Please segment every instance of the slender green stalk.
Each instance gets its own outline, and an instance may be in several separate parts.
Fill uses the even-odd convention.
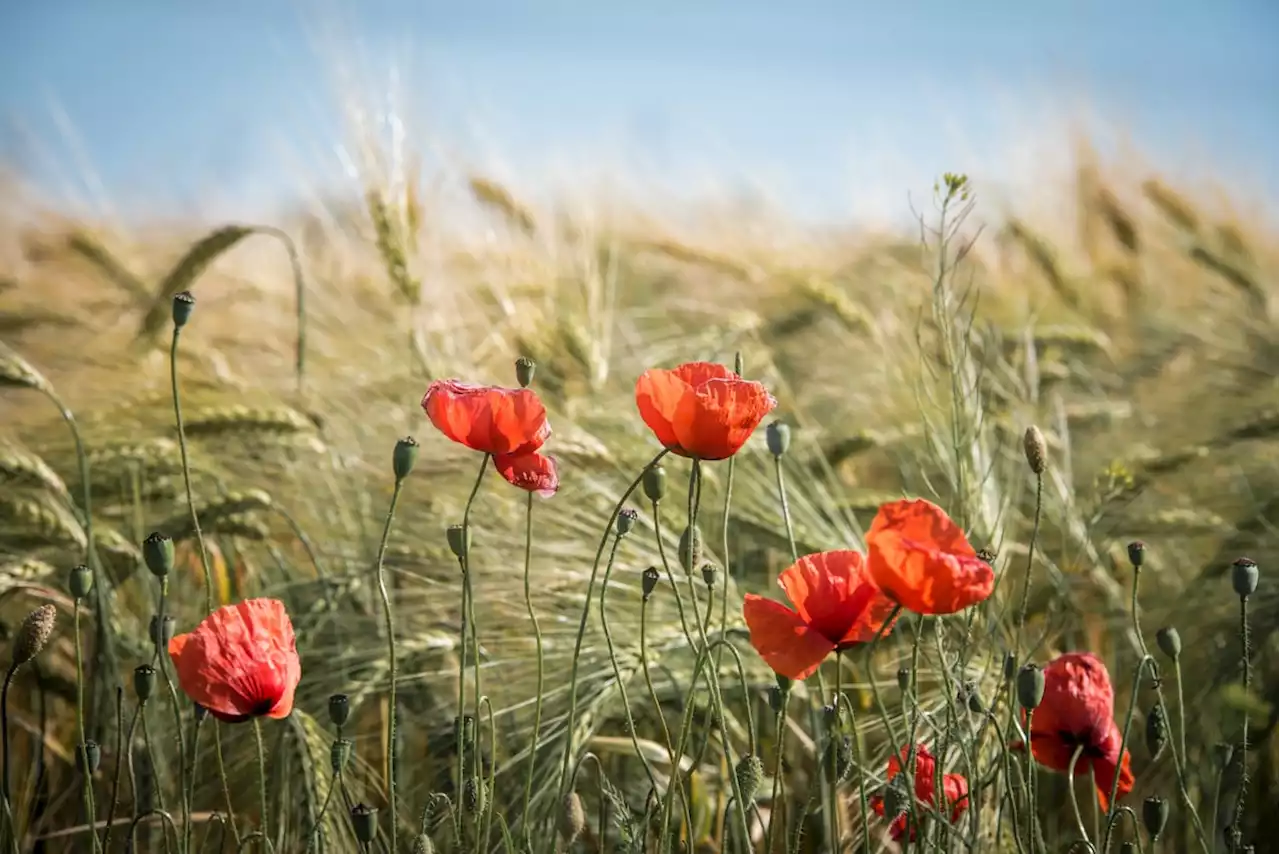
[[[80,600],[77,596],[73,603],[73,623],[76,669],[76,680],[77,700],[76,704],[77,722],[80,743],[77,749],[79,753],[83,769],[83,801],[94,849],[100,851],[100,844],[94,827],[96,823],[96,815],[91,774],[88,768],[88,758],[85,752],[87,740],[84,718],[84,682],[82,642],[80,626]]]
[[[375,569],[376,582],[382,602],[387,643],[389,667],[389,700],[387,734],[386,777],[391,818],[391,841],[392,851],[398,851],[398,815],[396,759],[396,718],[397,714],[396,697],[397,663],[393,610],[385,579],[384,562],[395,511],[403,486],[403,478],[396,478],[377,554]]]
[[[125,729],[123,723],[123,689],[117,686],[116,711],[116,745],[115,749],[116,767],[111,791],[110,804],[102,839],[101,848],[109,853],[111,836],[119,801],[119,791],[123,767],[124,733]],[[136,709],[129,728],[131,734],[138,718]]]
[[[527,496],[523,584],[526,606],[535,639],[537,675],[532,739],[521,813],[521,825],[526,845],[532,850],[531,830],[528,819],[540,732],[543,703],[544,669],[543,641],[539,622],[534,608],[531,590],[531,556],[532,552],[534,495],[531,491]]]
[[[260,718],[256,717],[253,720],[253,729],[257,754],[259,785],[259,794],[261,814],[260,829],[263,839],[269,839],[269,829],[266,764]],[[242,839],[240,846],[244,844]]]
[[[559,790],[560,798],[567,796],[573,746],[573,738],[577,716],[577,678],[582,645],[590,612],[592,592],[603,554],[617,517],[625,505],[626,501],[641,483],[645,473],[667,455],[668,449],[663,449],[643,468],[616,503],[598,545],[588,583],[571,663],[569,704],[565,729],[566,733]]]

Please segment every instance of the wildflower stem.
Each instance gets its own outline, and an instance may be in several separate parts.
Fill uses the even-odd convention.
[[[266,760],[261,728],[261,720],[256,716],[253,720],[253,727],[257,757],[259,777],[259,793],[261,816],[259,828],[265,841],[268,837],[269,833]],[[240,845],[245,844],[242,839]]]
[[[1239,759],[1241,772],[1239,788],[1237,793],[1232,826],[1233,838],[1238,839],[1241,835],[1249,780],[1248,756],[1249,744],[1249,719],[1247,703],[1242,713],[1241,736],[1239,748]],[[1248,596],[1240,596],[1240,625],[1242,685],[1246,697],[1250,687],[1250,637],[1248,619]]]
[[[571,664],[569,706],[567,711],[565,744],[563,754],[559,795],[561,799],[568,794],[569,778],[573,748],[573,738],[577,715],[577,677],[582,645],[590,612],[592,591],[601,560],[616,519],[630,496],[640,485],[645,473],[667,455],[668,450],[663,449],[642,469],[615,504],[597,548],[584,601]]]
[[[533,603],[531,591],[531,555],[532,551],[534,494],[530,492],[527,496],[524,562],[524,596],[535,639],[537,673],[532,741],[530,748],[529,764],[522,804],[521,824],[527,848],[532,849],[531,831],[528,820],[541,723],[544,681],[544,663],[542,634]]]
[[[396,477],[378,549],[375,568],[376,581],[382,603],[388,655],[389,677],[386,761],[385,769],[390,811],[390,830],[392,851],[398,851],[398,815],[396,759],[396,728],[397,706],[396,696],[397,662],[393,610],[386,582],[384,567],[385,556],[396,507],[403,487],[404,478]]]

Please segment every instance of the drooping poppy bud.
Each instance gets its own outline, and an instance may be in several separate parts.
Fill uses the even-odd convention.
[[[174,295],[172,302],[172,318],[174,327],[179,330],[186,325],[195,307],[195,297],[188,291],[183,291]]]
[[[1233,562],[1232,573],[1232,585],[1237,595],[1242,599],[1248,599],[1257,589],[1259,574],[1256,562],[1247,557],[1242,557]]]
[[[1039,706],[1043,698],[1045,689],[1045,679],[1043,671],[1034,664],[1026,664],[1019,670],[1016,683],[1016,693],[1020,706],[1024,709],[1033,710]]]
[[[174,544],[170,538],[158,532],[153,532],[144,539],[142,548],[144,561],[150,572],[156,577],[162,579],[166,577],[172,569],[174,564]]]
[[[643,472],[642,482],[643,492],[650,502],[659,503],[665,495],[667,482],[666,469],[660,465],[652,465]]]
[[[417,441],[411,436],[407,436],[397,441],[393,453],[393,472],[396,480],[400,481],[407,477],[413,469],[417,459],[419,448]]]
[[[1157,796],[1149,796],[1144,801],[1142,807],[1142,817],[1143,823],[1153,843],[1157,841],[1165,829],[1169,815],[1169,804],[1165,798]]]
[[[90,593],[93,583],[93,576],[91,571],[86,565],[77,565],[70,571],[68,579],[68,589],[74,599],[83,599]]]
[[[660,575],[657,569],[651,566],[645,569],[642,574],[642,600],[645,602],[649,601],[660,580]]]
[[[532,384],[536,371],[536,363],[533,359],[526,357],[520,357],[515,362],[515,372],[518,384],[522,388],[527,388]]]
[[[773,421],[766,427],[766,443],[769,451],[776,458],[780,458],[786,454],[791,442],[791,430],[789,425],[781,421]]]

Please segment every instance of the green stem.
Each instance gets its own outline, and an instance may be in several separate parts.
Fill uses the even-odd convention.
[[[640,485],[645,473],[667,455],[668,449],[660,452],[642,469],[615,504],[597,548],[589,579],[571,661],[569,706],[567,712],[566,733],[559,790],[560,798],[567,796],[573,748],[573,738],[577,716],[577,678],[582,645],[590,612],[592,592],[603,554],[618,515],[631,495]]]
[[[544,669],[543,641],[539,622],[534,608],[531,587],[531,556],[532,552],[534,495],[531,491],[527,496],[523,584],[526,606],[535,639],[537,672],[532,740],[521,813],[521,826],[527,847],[532,851],[532,843],[528,819],[540,733],[543,702]]]
[[[256,716],[253,720],[253,729],[257,754],[259,785],[259,794],[261,814],[260,829],[263,839],[269,839],[269,831],[266,760],[261,728],[261,719]],[[240,845],[245,844],[242,839]]]
[[[386,777],[391,817],[391,841],[392,851],[398,851],[398,820],[396,754],[396,717],[397,713],[396,696],[397,665],[393,610],[385,579],[384,562],[395,511],[403,486],[403,478],[396,478],[377,554],[375,570],[376,581],[383,607],[389,666],[389,699],[387,733]]]

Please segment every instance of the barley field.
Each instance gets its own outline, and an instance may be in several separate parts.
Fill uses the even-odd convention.
[[[412,171],[369,173],[363,198],[317,206],[275,223],[161,222],[132,228],[59,216],[9,177],[0,256],[0,626],[12,651],[4,695],[5,852],[155,851],[854,852],[1274,851],[1277,834],[1277,225],[1234,213],[1169,176],[1114,169],[1082,148],[1071,183],[1047,188],[1060,218],[1047,224],[1013,206],[996,219],[973,209],[984,188],[961,175],[923,176],[911,192],[920,228],[899,233],[822,232],[726,208],[675,225],[614,198],[591,210],[534,207],[486,175],[452,175],[470,195],[464,228]],[[832,639],[818,671],[794,682],[776,669],[799,653],[745,620],[802,556],[849,554],[863,575],[814,570],[809,610],[847,607],[856,642]],[[695,393],[663,417],[704,419],[673,453],[638,399],[638,379],[686,363],[711,363],[760,404],[748,414]],[[209,612],[264,599],[250,656],[200,668],[187,657]],[[527,426],[529,400],[542,404],[551,435],[525,444],[555,459],[554,484],[490,471],[491,443]],[[301,677],[230,721],[243,669],[288,652],[280,619],[295,638]],[[506,388],[494,410],[424,410],[424,394],[445,378]],[[899,539],[900,563],[884,556],[894,509],[927,507],[936,543]],[[687,451],[734,417],[745,441],[724,455]],[[1060,663],[1082,661],[1089,713],[1070,711]],[[888,596],[898,621],[869,626],[853,587]],[[958,566],[987,582],[980,594],[944,602]],[[1132,785],[1121,785],[1116,758],[1127,750]],[[1018,741],[1030,725],[1036,763]]]

